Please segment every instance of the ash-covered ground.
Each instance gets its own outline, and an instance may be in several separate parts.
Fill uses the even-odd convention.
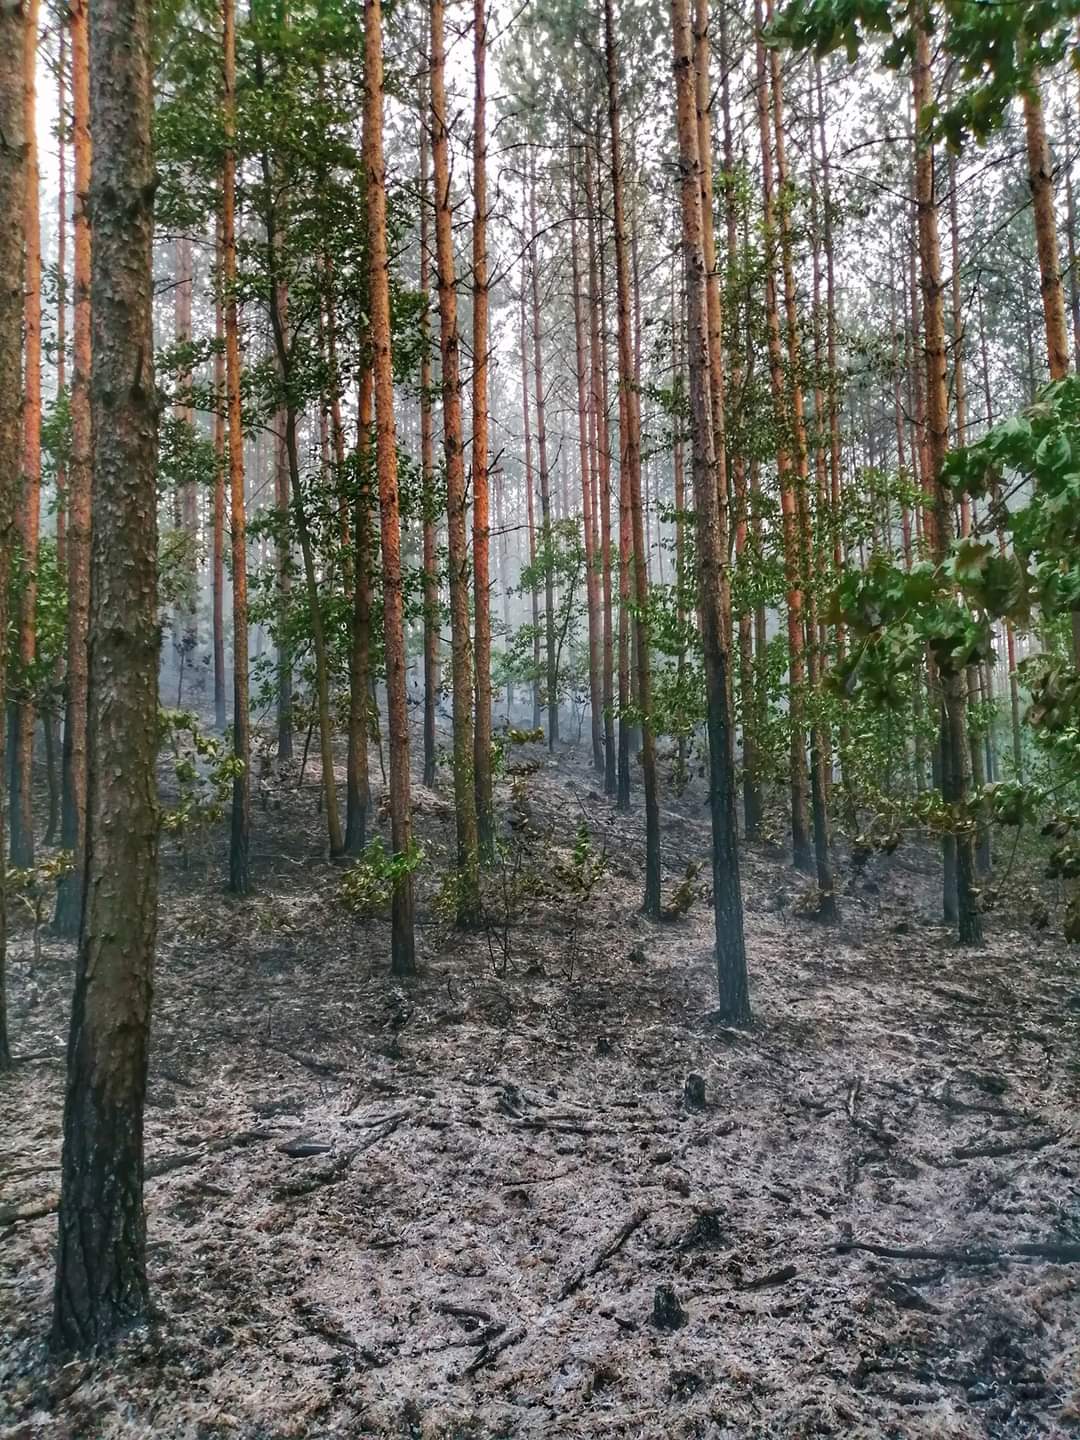
[[[278,1440],[338,1436],[472,1437],[1016,1437],[1069,1435],[1080,1425],[1080,1154],[1077,1127],[1080,966],[1060,942],[991,916],[985,948],[962,952],[939,924],[935,857],[914,848],[843,871],[843,924],[831,930],[799,915],[805,882],[776,855],[749,850],[743,868],[755,1027],[740,1034],[715,1023],[710,904],[700,897],[683,918],[654,926],[640,916],[643,840],[639,815],[616,816],[579,755],[538,753],[536,772],[499,782],[509,856],[489,883],[489,927],[461,935],[442,924],[434,891],[453,839],[452,796],[416,788],[416,831],[429,856],[421,881],[421,978],[404,984],[388,976],[388,923],[356,920],[337,899],[342,870],[327,863],[313,789],[283,778],[256,809],[256,896],[240,903],[224,895],[220,836],[183,864],[166,844],[149,1105],[147,1206],[155,1322],[104,1359],[57,1364],[46,1357],[72,948],[45,938],[39,964],[27,931],[11,945],[12,1028],[21,1063],[0,1085],[0,1435],[5,1440]],[[665,892],[674,894],[690,863],[708,859],[708,829],[700,794],[664,811]],[[584,818],[602,873],[586,897],[567,880],[576,829]]]

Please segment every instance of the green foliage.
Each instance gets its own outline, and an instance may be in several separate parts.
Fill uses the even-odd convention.
[[[206,734],[195,712],[163,709],[159,711],[159,747],[171,754],[177,794],[174,804],[161,811],[161,828],[165,834],[180,838],[184,844],[194,832],[204,829],[222,818],[235,776],[241,771],[243,762],[234,757],[229,739]]]
[[[369,919],[384,913],[389,906],[396,886],[403,877],[416,871],[423,859],[423,850],[412,840],[407,852],[388,853],[381,838],[376,836],[367,845],[361,857],[349,867],[342,878],[338,893],[340,902],[358,918]]]
[[[589,899],[596,884],[606,872],[608,867],[606,847],[599,854],[593,845],[587,824],[582,820],[578,826],[569,864],[556,864],[555,869],[556,880],[577,900],[585,901]]]
[[[1057,62],[1066,51],[1080,8],[1080,0],[1019,0],[1015,3],[987,3],[983,0],[938,0],[937,4],[912,5],[909,0],[786,0],[771,28],[770,41],[823,55],[842,49],[852,64],[866,45],[873,43],[883,65],[894,70],[907,67],[914,55],[917,27],[922,22],[948,58],[956,63],[957,79],[945,104],[936,104],[919,121],[959,150],[968,137],[983,142],[1004,123],[1009,101],[1034,84],[1040,71]]]

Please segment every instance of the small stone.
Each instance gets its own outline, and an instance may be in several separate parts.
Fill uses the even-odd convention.
[[[687,1313],[680,1304],[678,1297],[672,1286],[665,1284],[657,1287],[654,1296],[652,1316],[652,1323],[658,1330],[673,1331],[686,1324],[688,1317]]]

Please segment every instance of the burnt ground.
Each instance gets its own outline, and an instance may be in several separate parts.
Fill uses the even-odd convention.
[[[331,1436],[484,1437],[1022,1437],[1070,1435],[1080,1424],[1080,1265],[1077,1115],[1080,976],[1066,949],[995,917],[985,949],[964,954],[936,924],[934,857],[912,849],[846,874],[842,926],[828,931],[798,914],[803,882],[776,856],[750,851],[743,867],[756,1027],[738,1034],[714,1023],[709,905],[699,901],[682,921],[654,926],[639,916],[642,839],[638,817],[615,817],[574,754],[499,789],[520,856],[491,885],[520,893],[507,933],[456,935],[440,924],[429,878],[421,881],[423,976],[408,984],[387,976],[388,924],[355,919],[336,900],[341,871],[325,862],[312,789],[283,783],[256,812],[256,897],[240,903],[223,896],[218,835],[182,869],[171,841],[165,847],[154,1043],[148,1110],[148,1226],[156,1321],[106,1359],[55,1366],[46,1356],[71,949],[46,938],[38,965],[25,932],[12,942],[13,1033],[22,1061],[0,1089],[0,1436],[270,1440]],[[701,798],[665,812],[666,889],[708,848]],[[586,899],[559,877],[583,813],[608,867]],[[453,833],[450,797],[417,789],[417,830],[437,869]],[[688,1075],[704,1079],[704,1105],[684,1093]],[[1054,1261],[1020,1248],[1067,1246]]]

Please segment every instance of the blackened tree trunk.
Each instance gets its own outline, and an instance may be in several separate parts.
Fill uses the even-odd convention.
[[[952,504],[939,474],[948,449],[948,396],[944,312],[944,301],[932,141],[922,117],[929,115],[933,92],[931,68],[931,41],[924,14],[917,28],[913,73],[913,108],[917,118],[915,181],[921,278],[923,294],[928,449],[934,500],[932,551],[938,563],[943,561],[953,534]],[[942,704],[943,798],[960,809],[968,795],[969,757],[966,729],[966,690],[963,672],[941,671]],[[972,833],[964,827],[955,836],[958,935],[963,944],[977,944],[982,938]]]
[[[61,820],[61,846],[72,855],[72,868],[58,881],[54,928],[60,936],[74,937],[78,934],[82,905],[83,847],[85,823],[87,758],[87,638],[90,596],[91,484],[92,423],[90,401],[91,323],[90,311],[91,241],[88,201],[90,184],[89,73],[87,0],[74,0],[70,10],[74,176],[73,369],[70,399],[71,428],[66,545],[68,591],[65,722],[64,727]]]
[[[222,237],[225,316],[227,420],[233,603],[233,755],[237,762],[232,791],[229,888],[236,894],[247,894],[251,887],[249,860],[251,807],[250,774],[250,721],[246,538],[238,301],[236,293],[237,266],[235,216],[236,165],[236,65],[235,0],[223,0],[223,123],[225,144],[222,183]]]
[[[156,927],[158,806],[156,781],[158,636],[156,557],[156,398],[153,373],[152,297],[153,159],[151,139],[152,69],[149,0],[95,0],[90,40],[91,112],[95,151],[90,205],[94,229],[92,283],[93,538],[89,646],[89,775],[83,912],[69,1045],[52,1343],[60,1351],[100,1346],[145,1316],[148,1302],[143,1201],[143,1125]]]
[[[555,613],[550,473],[548,455],[543,360],[543,338],[537,233],[535,154],[535,149],[530,154],[530,179],[529,198],[530,220],[530,261],[534,387],[541,510],[541,551],[544,569],[545,603],[546,690],[549,748],[553,748],[559,737],[559,710]]]
[[[396,437],[394,414],[385,162],[383,152],[383,70],[381,0],[365,0],[366,101],[364,146],[368,223],[371,325],[376,413],[376,450],[381,523],[384,621],[389,732],[391,843],[394,856],[407,857],[411,847],[409,744]],[[415,973],[415,952],[412,873],[406,865],[396,877],[392,897],[391,971],[397,976]]]
[[[31,676],[36,650],[37,561],[40,520],[42,392],[41,383],[42,349],[42,282],[37,125],[36,61],[39,36],[39,0],[29,0],[23,9],[25,20],[23,69],[27,179],[24,208],[25,236],[24,384],[21,500],[19,510],[23,580],[19,602],[18,637],[21,689],[16,699],[13,741],[13,782],[10,800],[10,852],[12,865],[18,869],[33,866],[35,849],[32,801],[33,753],[36,718]]]
[[[718,491],[714,448],[715,430],[711,413],[710,331],[706,291],[706,274],[692,40],[687,0],[672,0],[673,41],[683,249],[687,304],[687,341],[690,387],[699,600],[706,679],[710,765],[710,800],[713,848],[713,889],[720,1013],[729,1024],[749,1024],[750,1012],[737,841],[734,768],[731,751],[731,723],[723,608]]]
[[[354,514],[355,557],[350,638],[350,695],[347,752],[345,854],[359,856],[365,848],[370,796],[368,757],[369,723],[372,577],[372,469],[371,438],[374,380],[371,359],[364,344],[358,383],[357,474]]]
[[[472,451],[475,682],[474,766],[479,852],[484,862],[494,860],[495,842],[492,787],[492,720],[489,531],[488,338],[487,178],[486,103],[486,25],[485,0],[474,0],[474,65],[475,87],[473,146],[473,187],[475,210],[473,233],[473,447]]]
[[[430,229],[428,128],[421,123],[420,144],[420,288],[422,297],[420,382],[421,470],[423,516],[424,624],[423,652],[424,698],[424,785],[434,786],[436,773],[436,715],[439,685],[439,603],[436,534],[436,512],[432,401],[432,363],[430,325]]]
[[[612,0],[605,0],[605,41],[617,296],[620,395],[623,399],[623,427],[620,439],[620,484],[628,493],[633,554],[637,675],[637,702],[641,723],[641,747],[646,829],[646,870],[643,908],[650,917],[659,918],[661,903],[661,867],[658,793],[654,735],[652,729],[650,659],[647,621],[648,577],[641,498],[641,452],[639,398],[635,382],[632,349],[630,275],[623,198],[619,100]]]
[[[454,783],[459,877],[458,921],[470,925],[479,919],[478,839],[473,765],[473,689],[468,607],[468,558],[460,366],[460,351],[453,243],[453,212],[450,184],[449,136],[445,76],[444,0],[431,0],[431,73],[432,137],[438,281],[441,334],[444,445],[446,458],[452,649]]]
[[[7,142],[0,147],[0,458],[0,634],[7,634],[9,580],[15,539],[15,517],[21,477],[19,468],[22,394],[23,242],[22,221],[26,183],[22,74],[23,20],[18,8],[0,8],[0,132]],[[11,1065],[6,1006],[6,910],[4,866],[0,865],[0,1072]],[[6,649],[0,646],[0,751],[2,755],[6,714]],[[0,859],[4,854],[4,814],[0,805]]]

